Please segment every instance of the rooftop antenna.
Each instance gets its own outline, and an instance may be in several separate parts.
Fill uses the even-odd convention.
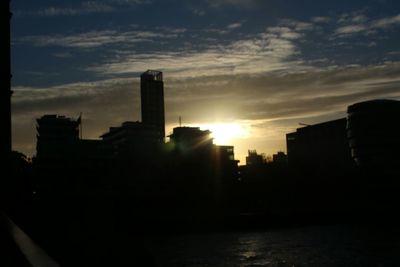
[[[181,116],[179,116],[179,127],[182,127],[182,123]]]

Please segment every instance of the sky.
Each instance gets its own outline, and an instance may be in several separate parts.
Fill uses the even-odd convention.
[[[119,0],[68,1],[57,0],[12,0],[11,7],[13,14],[11,29],[12,69],[12,103],[13,149],[34,157],[36,142],[36,119],[45,114],[57,114],[75,118],[83,113],[83,138],[96,139],[112,126],[118,126],[125,121],[140,121],[140,74],[149,69],[163,71],[167,135],[178,125],[181,116],[183,126],[197,126],[214,132],[215,143],[235,146],[235,156],[243,165],[248,149],[269,155],[286,149],[285,135],[304,124],[312,124],[345,117],[347,106],[357,102],[380,98],[400,100],[400,0],[337,0],[333,1],[291,0]]]

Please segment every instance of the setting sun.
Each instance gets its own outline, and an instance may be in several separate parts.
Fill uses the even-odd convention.
[[[214,140],[214,144],[221,145],[232,145],[232,141],[235,139],[243,138],[247,136],[248,135],[248,131],[244,126],[237,123],[215,123],[211,124],[203,124],[199,126],[203,130],[209,130],[212,132],[212,136]]]

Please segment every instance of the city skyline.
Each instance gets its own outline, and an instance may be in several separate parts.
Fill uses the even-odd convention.
[[[164,72],[166,135],[170,134],[173,127],[179,126],[179,116],[185,126],[196,126],[214,131],[216,143],[235,146],[235,154],[242,164],[249,148],[268,154],[286,150],[285,135],[299,127],[299,123],[312,124],[346,116],[346,106],[361,101],[376,98],[400,99],[400,53],[399,49],[400,4],[395,1],[362,1],[319,3],[288,1],[187,1],[183,3],[175,1],[60,1],[56,3],[49,1],[13,1],[11,3],[14,15],[12,20],[13,126],[13,148],[32,156],[35,149],[35,119],[45,114],[58,114],[73,117],[83,112],[84,138],[97,138],[110,126],[120,125],[124,121],[140,120],[140,73],[148,69],[155,69]]]

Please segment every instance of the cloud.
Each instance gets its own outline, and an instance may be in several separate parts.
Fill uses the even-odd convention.
[[[368,17],[358,12],[354,13],[356,14],[351,15],[347,14],[343,14],[338,21],[339,24],[344,25],[339,27],[335,30],[335,34],[342,37],[346,37],[361,33],[366,35],[371,34],[376,34],[378,29],[388,29],[395,26],[400,24],[400,14],[395,16],[386,17],[374,20],[371,21]]]
[[[286,27],[268,27],[267,30],[267,32],[274,34],[275,34],[281,38],[291,40],[298,39],[304,35],[290,28]]]
[[[373,21],[371,27],[374,28],[388,28],[395,25],[400,24],[400,14],[398,14],[398,15],[390,17],[388,17]]]
[[[346,25],[348,26],[338,27],[340,28],[336,29],[335,34],[341,35],[345,34],[349,34],[362,32],[368,29],[367,28],[367,27],[363,25]]]
[[[240,28],[242,25],[242,23],[233,23],[231,24],[230,24],[226,27],[231,30],[238,28]]]
[[[106,0],[104,1],[94,0],[92,1],[82,1],[81,4],[77,5],[49,6],[40,8],[41,9],[27,11],[23,10],[18,10],[15,12],[17,17],[30,16],[46,17],[67,16],[72,16],[85,15],[99,13],[109,13],[118,11],[122,8],[131,7],[152,3],[152,1],[146,0]]]
[[[95,13],[107,13],[111,12],[115,10],[112,6],[106,4],[93,1],[87,1],[82,3],[79,7],[47,7],[34,11],[28,13],[28,14],[38,16],[44,16],[48,17],[57,16],[72,16],[88,14]]]
[[[288,19],[280,19],[279,21],[279,25],[281,26],[285,26],[290,28],[294,31],[301,32],[313,30],[315,28],[313,23],[312,22],[296,21],[298,20]]]
[[[138,53],[103,64],[88,68],[87,70],[96,72],[102,75],[136,73],[141,71],[144,67],[150,69],[162,67],[164,71],[170,72],[172,76],[180,76],[178,77],[190,76],[224,74],[228,73],[232,74],[245,73],[261,72],[292,68],[297,67],[296,61],[284,62],[291,56],[297,53],[295,45],[289,40],[276,37],[270,37],[266,38],[258,38],[235,41],[227,45],[211,46],[204,50],[190,50],[179,52],[169,51],[161,51],[157,53],[149,54],[142,54]]]
[[[162,67],[163,70],[169,72],[171,76],[178,77],[206,75],[227,74],[256,73],[282,70],[283,71],[289,71],[304,68],[309,68],[301,64],[300,54],[299,50],[294,42],[303,37],[304,33],[295,31],[299,28],[305,31],[305,23],[295,22],[292,26],[270,27],[263,32],[257,34],[249,35],[245,38],[237,40],[233,40],[224,44],[213,42],[211,38],[209,43],[204,43],[200,46],[185,45],[185,49],[169,49],[155,50],[151,54],[138,52],[107,60],[102,64],[97,64],[85,69],[94,72],[98,75],[117,75],[142,72],[143,66],[147,69],[156,69]],[[221,34],[220,29],[207,29],[203,32],[208,33],[214,30]],[[239,28],[238,24],[231,24]],[[196,37],[205,40],[202,36]],[[118,38],[113,38],[114,41],[118,40]]]
[[[311,20],[312,22],[317,23],[327,23],[331,22],[331,18],[322,16],[315,16],[317,17],[313,17]]]
[[[78,48],[94,48],[116,43],[131,44],[145,42],[150,42],[156,39],[161,39],[176,38],[186,30],[180,29],[165,28],[157,32],[153,31],[117,31],[113,30],[93,31],[83,33],[68,35],[49,35],[27,36],[16,39],[16,43],[30,44],[36,46],[42,47],[49,46],[54,46]]]

